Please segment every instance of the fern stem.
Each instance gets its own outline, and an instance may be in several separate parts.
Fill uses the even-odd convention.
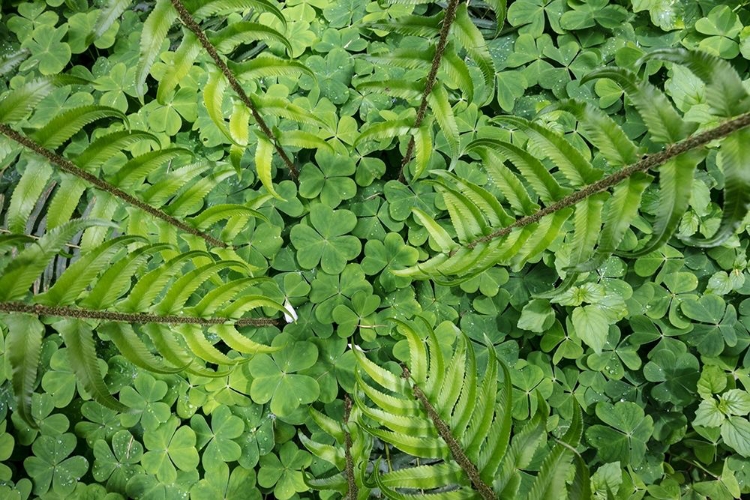
[[[454,459],[468,476],[472,484],[482,498],[486,500],[495,500],[496,497],[491,487],[483,481],[477,468],[470,460],[464,452],[460,444],[452,434],[449,427],[442,419],[423,391],[416,384],[412,384],[412,390],[415,397],[423,406],[429,417],[432,421],[439,435],[446,443]],[[406,380],[410,378],[410,373],[407,367],[403,367],[403,376]]]
[[[298,182],[299,171],[287,154],[275,139],[273,133],[248,96],[237,79],[220,56],[214,46],[208,39],[204,32],[180,0],[171,0],[171,2],[185,26],[192,31],[229,83],[232,88],[245,106],[249,109],[252,115],[262,132],[271,142],[279,155],[286,165],[294,181]]]
[[[637,172],[644,172],[659,166],[676,157],[689,151],[702,147],[715,140],[721,139],[734,132],[750,125],[750,112],[727,121],[716,127],[669,146],[662,151],[649,155],[645,155],[641,160],[581,189],[530,215],[520,218],[513,223],[467,244],[465,248],[472,249],[481,243],[485,243],[497,238],[507,236],[514,229],[526,226],[540,221],[543,217],[572,206],[586,198],[615,186]]]
[[[354,468],[354,464],[351,452],[352,444],[352,440],[350,432],[345,427],[345,448],[346,470],[346,474],[348,486],[348,496],[349,500],[357,500],[358,496],[358,489],[355,481]],[[352,406],[352,402],[348,395],[345,397],[344,412],[344,420],[345,424],[349,424]]]
[[[421,102],[417,112],[414,128],[419,128],[425,117],[428,104],[428,98],[433,89],[437,79],[437,75],[445,48],[447,44],[448,37],[452,23],[454,22],[459,1],[457,0],[450,0],[446,8],[445,14],[439,35],[439,38],[430,70],[428,74]],[[412,135],[408,144],[406,152],[402,160],[401,169],[399,175],[399,181],[405,184],[405,173],[406,165],[410,162],[414,152],[415,144],[414,136]]]
[[[265,318],[248,318],[233,320],[226,318],[209,317],[209,318],[190,317],[175,315],[166,316],[142,313],[123,313],[56,306],[46,306],[39,304],[27,304],[20,302],[1,302],[0,307],[0,312],[9,313],[21,313],[83,319],[96,319],[137,324],[155,323],[170,324],[195,324],[204,326],[230,324],[236,327],[251,326],[263,327],[263,326],[278,326],[281,320]]]
[[[57,166],[64,172],[77,177],[143,211],[181,230],[198,237],[215,246],[226,248],[227,244],[216,238],[191,226],[159,209],[144,202],[100,178],[78,167],[69,160],[58,154],[41,146],[29,138],[17,132],[5,124],[0,124],[0,132],[11,139],[48,160],[53,164]]]

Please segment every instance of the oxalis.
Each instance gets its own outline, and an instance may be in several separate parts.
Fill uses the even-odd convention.
[[[746,472],[750,451],[750,396],[748,392],[750,289],[746,270],[750,101],[746,87],[745,6],[699,2],[693,7],[644,3],[517,0],[513,2],[182,0],[130,1],[11,1],[1,12],[6,51],[0,62],[0,207],[0,319],[4,364],[0,376],[0,496],[12,498],[264,498],[739,498],[750,491]]]

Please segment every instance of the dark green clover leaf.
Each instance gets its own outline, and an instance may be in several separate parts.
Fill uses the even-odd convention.
[[[98,403],[93,401],[88,401],[83,404],[81,408],[81,413],[84,418],[75,425],[75,433],[85,438],[89,446],[93,447],[96,441],[101,440],[109,441],[113,437],[115,433],[122,429],[121,418],[121,414],[115,411],[105,407]]]
[[[320,385],[321,393],[319,400],[325,403],[334,402],[339,392],[339,386],[348,392],[354,390],[354,371],[356,360],[352,351],[348,347],[348,339],[340,338],[334,338],[326,339],[314,338],[310,340],[318,347],[320,355],[315,365],[304,371],[304,374],[314,377]]]
[[[527,419],[536,412],[538,401],[536,394],[537,390],[546,400],[553,393],[553,385],[551,379],[546,377],[544,371],[538,366],[531,364],[527,364],[520,369],[516,368],[512,369],[513,397],[513,417],[519,420]]]
[[[403,221],[409,217],[412,212],[412,208],[418,208],[431,216],[435,216],[437,212],[435,206],[436,192],[426,183],[417,183],[411,186],[407,186],[397,181],[390,181],[385,184],[384,191],[386,198],[389,203],[389,212],[391,217],[396,221]]]
[[[190,495],[191,500],[213,500],[221,498],[229,499],[238,498],[250,500],[260,500],[263,496],[256,486],[256,481],[255,472],[241,467],[234,467],[230,475],[229,468],[225,463],[219,463],[216,469],[213,470],[191,488]]]
[[[143,456],[141,462],[145,470],[154,472],[159,481],[167,484],[172,483],[177,479],[177,472],[176,467],[183,471],[190,471],[197,468],[199,461],[199,457],[196,445],[196,433],[188,426],[180,426],[180,419],[173,415],[168,421],[154,430],[144,432],[144,444],[148,451]]]
[[[650,360],[644,367],[643,372],[647,381],[659,383],[652,390],[652,396],[656,399],[663,402],[670,402],[676,405],[684,406],[692,402],[697,388],[697,384],[700,374],[699,360],[688,352],[686,346],[682,343],[667,343],[648,354]]]
[[[340,337],[345,338],[349,337],[358,328],[370,328],[376,324],[378,316],[374,314],[380,305],[381,301],[380,297],[376,295],[372,295],[363,290],[360,290],[352,295],[350,305],[339,304],[332,312],[333,319],[337,324],[336,332]]]
[[[302,470],[310,465],[313,457],[307,451],[301,450],[292,442],[287,442],[281,448],[278,456],[272,452],[260,458],[260,469],[258,473],[258,484],[265,488],[273,488],[274,497],[280,500],[286,500],[292,497],[298,492],[302,492],[308,489],[303,476]]]
[[[55,408],[53,402],[53,398],[47,394],[33,393],[32,397],[31,414],[39,429],[30,428],[20,417],[15,411],[10,416],[16,430],[16,437],[20,445],[28,446],[32,444],[39,433],[50,436],[57,436],[66,432],[71,424],[65,415],[58,413],[52,413]]]
[[[136,440],[130,432],[124,430],[118,432],[113,436],[111,449],[107,442],[99,439],[94,446],[94,452],[95,460],[92,469],[93,477],[100,482],[106,482],[108,490],[118,492],[124,495],[126,491],[126,484],[129,479],[143,470],[139,463],[144,450],[142,444]]]
[[[621,336],[619,328],[615,327],[610,329],[608,339],[601,354],[592,354],[587,358],[586,363],[592,370],[600,371],[609,379],[619,380],[623,378],[625,374],[625,366],[632,370],[638,370],[641,366],[641,360],[637,352],[637,348],[631,344],[627,340],[620,342]]]
[[[352,198],[356,193],[356,184],[349,176],[355,173],[355,163],[353,159],[347,156],[339,155],[323,150],[318,150],[315,157],[317,166],[310,163],[303,166],[300,173],[300,195],[305,198],[312,199],[319,197],[321,202],[331,208],[336,208],[344,200]]]
[[[140,372],[133,382],[133,387],[125,386],[120,393],[120,401],[131,409],[131,412],[121,414],[121,421],[124,427],[133,427],[140,422],[145,430],[153,430],[168,420],[171,415],[170,406],[162,401],[166,396],[169,386],[163,381],[158,381],[152,376],[144,372]]]
[[[22,48],[29,50],[32,55],[19,67],[23,71],[28,70],[36,65],[42,75],[54,75],[60,73],[70,61],[71,55],[71,50],[69,45],[61,40],[66,36],[69,25],[65,24],[56,29],[50,26],[44,25],[34,30],[32,37],[26,39],[22,44]]]
[[[512,3],[507,12],[507,20],[513,26],[521,27],[520,32],[530,34],[535,37],[539,37],[544,32],[545,26],[545,12],[549,21],[550,25],[555,32],[561,33],[560,22],[560,18],[564,8],[564,2],[561,0],[519,0]]]
[[[313,366],[318,358],[318,348],[310,342],[293,342],[291,335],[283,333],[274,338],[272,345],[277,346],[286,345],[285,348],[270,355],[257,355],[249,362],[248,366],[253,379],[251,390],[251,397],[257,404],[264,404],[270,401],[270,408],[273,413],[281,417],[288,416],[301,405],[311,403],[319,397],[320,389],[317,381],[308,376],[295,373]]]
[[[337,274],[343,271],[347,262],[358,256],[361,250],[361,244],[358,238],[348,235],[354,228],[357,222],[356,216],[348,210],[341,210],[335,211],[323,204],[314,204],[310,211],[310,219],[311,227],[301,223],[292,228],[290,235],[293,244],[297,250],[297,259],[301,267],[305,269],[314,269],[319,263],[324,272],[331,274]]]
[[[586,429],[586,436],[589,442],[597,449],[600,459],[604,462],[620,461],[624,465],[638,466],[643,460],[647,449],[646,444],[653,432],[653,420],[651,416],[645,416],[643,409],[635,403],[627,402],[619,402],[613,405],[605,402],[601,402],[596,405],[596,416],[608,426],[594,425]]]
[[[241,418],[245,424],[245,431],[236,441],[240,444],[242,452],[237,462],[244,468],[250,470],[254,469],[258,462],[259,457],[271,452],[275,444],[274,427],[274,420],[268,410],[267,406],[261,405],[251,405],[244,407],[236,406],[232,408],[233,412]]]
[[[366,275],[378,275],[378,281],[387,293],[409,285],[412,280],[408,277],[395,276],[392,271],[409,267],[415,264],[419,257],[419,252],[416,248],[406,245],[400,235],[396,233],[388,233],[383,242],[376,240],[368,241],[365,246],[365,256],[362,262],[362,268]]]
[[[342,48],[334,48],[324,58],[317,55],[310,56],[305,62],[306,66],[316,74],[317,80],[307,75],[301,76],[299,83],[301,88],[309,91],[317,86],[323,96],[329,99],[333,104],[340,105],[345,103],[349,98],[349,88],[354,70],[354,61],[351,55]],[[288,33],[289,40],[295,39]]]
[[[181,499],[188,498],[189,493],[183,485],[179,483],[169,484],[159,480],[157,476],[153,474],[146,473],[144,474],[138,474],[128,481],[126,489],[127,494],[127,498],[150,500]],[[194,474],[182,478],[187,486],[198,481],[198,472],[193,470]]]
[[[89,465],[87,460],[80,456],[68,457],[76,447],[76,436],[70,433],[66,433],[56,437],[50,436],[42,436],[36,440],[32,446],[34,456],[26,458],[24,462],[24,468],[34,482],[34,494],[43,495],[52,487],[53,492],[63,496],[71,493],[75,490],[77,482],[88,470]]]
[[[310,301],[318,306],[315,309],[315,316],[317,320],[325,324],[329,324],[333,322],[332,312],[336,306],[346,303],[346,298],[350,298],[358,291],[362,290],[372,295],[373,288],[371,284],[366,281],[364,272],[359,264],[349,264],[340,275],[331,275],[324,273],[318,273],[311,285]]]
[[[202,465],[208,471],[212,471],[223,463],[237,461],[241,455],[241,446],[233,440],[240,437],[244,430],[243,420],[233,414],[228,406],[220,405],[211,414],[211,426],[209,427],[204,417],[197,414],[191,418],[190,425],[196,433],[198,441],[198,448],[206,447],[202,455]]]
[[[719,356],[726,346],[732,347],[736,345],[738,340],[736,328],[744,328],[738,324],[736,311],[732,305],[726,306],[725,302],[720,296],[709,294],[696,299],[692,297],[684,299],[681,304],[681,312],[689,318],[700,323],[694,323],[694,328],[686,337],[689,344],[695,346],[702,355],[709,356]]]

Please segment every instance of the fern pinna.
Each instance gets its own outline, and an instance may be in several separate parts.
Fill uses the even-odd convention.
[[[503,362],[498,359],[492,346],[486,348],[486,367],[481,377],[472,341],[462,333],[458,332],[453,350],[441,344],[434,330],[425,323],[410,323],[394,320],[409,345],[409,361],[402,374],[396,374],[370,361],[361,349],[354,347],[357,363],[356,410],[345,427],[331,422],[324,427],[339,442],[339,449],[303,438],[303,443],[314,453],[343,471],[345,466],[342,448],[346,432],[352,432],[360,443],[364,441],[362,432],[407,454],[411,461],[399,468],[382,470],[384,465],[379,460],[368,468],[370,446],[360,444],[356,449],[359,464],[356,471],[346,471],[322,480],[307,480],[310,486],[321,489],[335,489],[343,493],[348,491],[344,476],[352,473],[359,492],[376,488],[388,498],[481,499],[509,498],[540,499],[561,498],[561,492],[566,491],[572,464],[576,464],[570,488],[571,498],[587,498],[591,496],[587,469],[576,451],[582,432],[581,411],[576,407],[571,424],[559,439],[547,439],[546,425],[549,408],[543,399],[539,397],[537,411],[530,420],[514,430],[512,415],[513,403],[510,373]],[[533,459],[543,457],[536,476],[527,470]]]

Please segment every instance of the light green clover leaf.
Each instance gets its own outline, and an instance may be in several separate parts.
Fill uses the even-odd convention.
[[[101,440],[109,441],[122,427],[120,418],[121,414],[115,411],[105,407],[98,403],[93,401],[86,401],[81,408],[81,414],[85,418],[75,424],[75,430],[78,435],[84,437],[90,447],[93,447],[96,441]]]
[[[140,422],[147,431],[153,430],[168,420],[171,415],[170,406],[162,401],[167,394],[168,386],[164,381],[158,381],[148,373],[140,372],[132,383],[134,387],[126,386],[120,391],[120,401],[134,411],[121,414],[122,425],[128,428],[135,426]]]
[[[274,496],[280,500],[286,500],[292,497],[297,492],[306,491],[308,487],[305,483],[302,470],[312,463],[312,456],[307,451],[301,450],[292,442],[287,442],[281,448],[278,455],[271,453],[260,458],[260,469],[258,473],[258,484],[265,488],[273,488]]]
[[[703,50],[714,54],[726,59],[731,59],[735,57],[739,54],[739,45],[736,40],[743,27],[739,17],[727,5],[718,5],[709,12],[708,16],[700,19],[695,24],[695,29],[700,33],[709,36],[699,42],[699,48]]]
[[[264,404],[270,401],[270,408],[273,413],[281,417],[288,416],[301,405],[311,403],[318,398],[320,391],[317,381],[311,377],[295,373],[314,365],[318,357],[318,348],[310,342],[292,342],[292,336],[283,333],[276,337],[272,343],[273,346],[286,345],[285,348],[270,355],[257,355],[247,364],[253,379],[251,390],[251,397],[257,404]]]
[[[180,426],[180,419],[173,415],[169,420],[154,430],[144,432],[144,444],[148,451],[143,456],[141,462],[145,470],[154,472],[159,481],[166,483],[173,483],[177,478],[177,472],[176,467],[183,471],[195,470],[199,462],[199,457],[196,445],[196,433],[188,426]]]
[[[64,25],[56,29],[46,24],[35,29],[32,37],[25,40],[22,44],[22,48],[29,50],[32,55],[19,68],[24,71],[37,66],[41,74],[46,75],[52,75],[60,73],[70,61],[71,55],[71,50],[69,45],[62,41],[67,32],[68,26]]]
[[[601,402],[596,405],[596,416],[608,426],[598,425],[593,425],[586,430],[587,440],[598,450],[599,456],[604,462],[620,461],[621,463],[636,466],[643,461],[647,448],[646,444],[653,432],[653,418],[649,415],[645,415],[643,409],[635,403],[627,402],[619,402],[613,405],[605,402]]]
[[[214,500],[220,498],[232,499],[233,498],[239,498],[251,500],[260,500],[263,496],[256,486],[256,481],[255,472],[241,467],[234,467],[230,475],[228,466],[224,463],[220,462],[215,470],[213,470],[191,488],[190,493],[191,500]]]
[[[348,210],[341,210],[335,211],[323,204],[314,204],[310,210],[310,221],[312,227],[303,224],[299,224],[292,228],[290,235],[292,242],[297,249],[297,259],[301,267],[305,269],[313,269],[319,264],[324,272],[331,274],[337,274],[342,272],[347,262],[358,256],[361,250],[361,244],[358,238],[346,235],[353,230],[357,223],[356,216]]]
[[[555,319],[555,313],[548,300],[540,299],[535,299],[524,306],[518,321],[518,328],[537,333],[542,333],[549,329],[553,324]]]
[[[48,491],[51,485],[54,492],[65,495],[73,492],[79,479],[88,471],[89,463],[84,457],[78,456],[67,458],[73,451],[76,445],[76,436],[70,433],[66,433],[57,437],[49,436],[42,436],[33,443],[32,448],[34,456],[24,459],[24,468],[34,482],[34,492],[38,495],[42,495]]]
[[[271,452],[275,445],[274,426],[274,420],[269,412],[267,406],[259,405],[251,405],[244,407],[235,406],[232,411],[241,418],[245,424],[245,430],[241,436],[235,440],[241,445],[242,453],[237,462],[244,468],[250,470],[254,469],[258,462],[259,457]]]
[[[204,417],[197,414],[191,417],[190,424],[192,428],[196,432],[198,448],[206,447],[202,455],[202,464],[207,471],[211,471],[226,462],[232,462],[238,460],[241,455],[241,446],[233,440],[240,437],[244,430],[244,421],[233,414],[228,406],[220,405],[211,414],[211,426],[209,427]]]

